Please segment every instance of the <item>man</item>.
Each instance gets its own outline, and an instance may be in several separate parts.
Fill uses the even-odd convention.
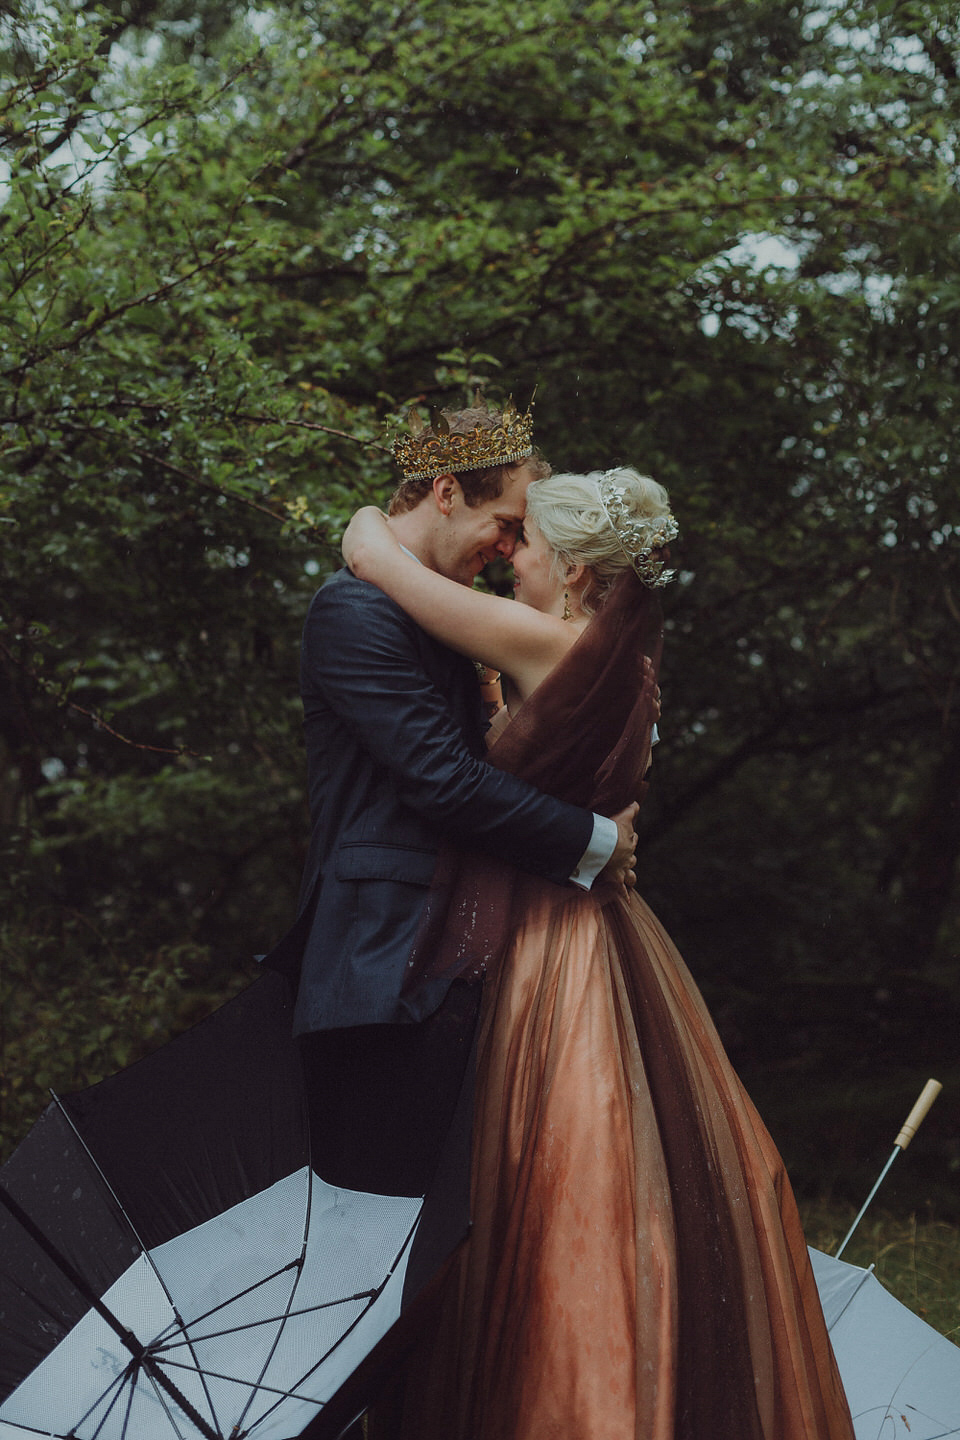
[[[312,832],[296,927],[273,955],[301,961],[294,1025],[296,1035],[358,1026],[423,1020],[436,1003],[429,991],[404,996],[402,984],[442,837],[463,848],[482,851],[552,880],[589,886],[601,872],[632,883],[633,807],[612,820],[594,816],[538,792],[524,782],[485,764],[481,705],[474,666],[426,635],[383,593],[342,569],[315,595],[303,636],[301,686],[304,705]],[[527,484],[549,470],[532,452],[532,419],[509,408],[503,413],[477,408],[445,414],[438,427],[397,442],[405,477],[390,506],[390,523],[399,541],[425,565],[465,585],[498,556],[509,560],[522,524]]]
[[[468,1226],[471,1087],[470,1047],[479,1000],[479,986],[434,981],[408,993],[402,984],[443,839],[562,883],[589,885],[601,872],[625,884],[633,883],[634,806],[611,821],[560,802],[486,763],[480,695],[475,666],[428,636],[381,591],[341,569],[313,598],[304,629],[301,666],[312,832],[296,924],[269,962],[298,976],[294,1023],[303,1056],[314,1169],[329,1183],[353,1191],[426,1197],[404,1280],[404,1314],[416,1316],[413,1332],[397,1327],[342,1391],[321,1420],[333,1434],[379,1392],[378,1434],[391,1432],[389,1413],[403,1389],[384,1400],[384,1382],[429,1310],[430,1283]],[[405,477],[391,503],[389,522],[400,542],[424,565],[468,586],[487,563],[511,556],[523,521],[527,485],[549,470],[532,452],[532,420],[510,408],[500,413],[478,408],[451,413],[394,447]]]

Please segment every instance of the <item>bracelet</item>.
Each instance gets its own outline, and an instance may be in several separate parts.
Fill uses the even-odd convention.
[[[481,662],[475,661],[474,666],[478,681],[482,685],[491,685],[500,682],[502,678],[502,672],[497,672],[492,675],[488,675],[488,667]]]

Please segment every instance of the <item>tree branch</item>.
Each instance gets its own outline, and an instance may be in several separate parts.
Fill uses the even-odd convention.
[[[69,427],[70,416],[79,416],[88,412],[112,412],[137,409],[147,412],[169,411],[174,408],[170,402],[154,402],[116,397],[102,403],[51,410],[44,409],[10,415],[10,421],[25,427],[34,422],[55,419]],[[319,422],[238,411],[223,411],[218,414],[218,419],[233,419],[259,425],[267,425],[282,428],[299,428],[331,435],[363,448],[375,450],[387,456],[393,454],[390,446]],[[152,452],[138,451],[158,463],[170,464]],[[182,472],[187,479],[188,472]],[[138,448],[131,444],[130,449]]]
[[[256,241],[252,240],[242,245],[222,245],[206,260],[193,266],[183,274],[145,293],[141,293],[97,315],[92,322],[82,327],[68,339],[44,349],[31,351],[21,364],[1,373],[4,378],[22,378],[31,367],[43,359],[75,349],[105,326],[132,309],[155,302],[178,288],[200,273],[214,268],[227,258],[236,258],[255,246]]]
[[[98,711],[87,708],[68,698],[57,684],[41,674],[13,653],[4,641],[0,640],[0,652],[16,670],[30,678],[43,691],[54,698],[59,706],[70,710],[91,720],[96,728],[102,730],[120,742],[136,750],[163,755],[201,759],[210,758],[185,746],[170,748],[136,741],[112,727]]]

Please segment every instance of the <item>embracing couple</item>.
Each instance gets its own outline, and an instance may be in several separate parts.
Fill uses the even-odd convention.
[[[783,1164],[729,1063],[684,962],[634,888],[634,814],[645,783],[659,702],[656,677],[661,635],[656,589],[667,579],[665,547],[677,532],[663,487],[630,469],[554,476],[533,449],[531,417],[508,409],[448,412],[395,446],[403,477],[386,517],[363,509],[344,536],[346,566],[314,598],[303,635],[302,678],[313,832],[293,944],[300,973],[295,1017],[315,1100],[312,1123],[333,1184],[415,1194],[434,1141],[417,1154],[419,1131],[449,1125],[456,1097],[444,1092],[452,1053],[476,1036],[469,1187],[472,1230],[447,1276],[432,1345],[418,1356],[390,1421],[391,1436],[486,1440],[848,1440],[853,1434]],[[364,1095],[376,1123],[336,1127],[327,1100],[338,1089]],[[474,577],[494,559],[513,561],[515,601],[471,589]],[[502,676],[504,703],[487,723],[477,665]],[[411,1074],[412,1112],[390,1108]]]

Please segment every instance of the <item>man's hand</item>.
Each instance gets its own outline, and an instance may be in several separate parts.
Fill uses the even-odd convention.
[[[599,879],[611,881],[619,887],[624,894],[636,885],[635,865],[636,859],[635,854],[637,838],[633,823],[639,807],[638,803],[633,803],[624,810],[611,817],[617,825],[618,839],[616,847],[610,859],[600,874]]]

